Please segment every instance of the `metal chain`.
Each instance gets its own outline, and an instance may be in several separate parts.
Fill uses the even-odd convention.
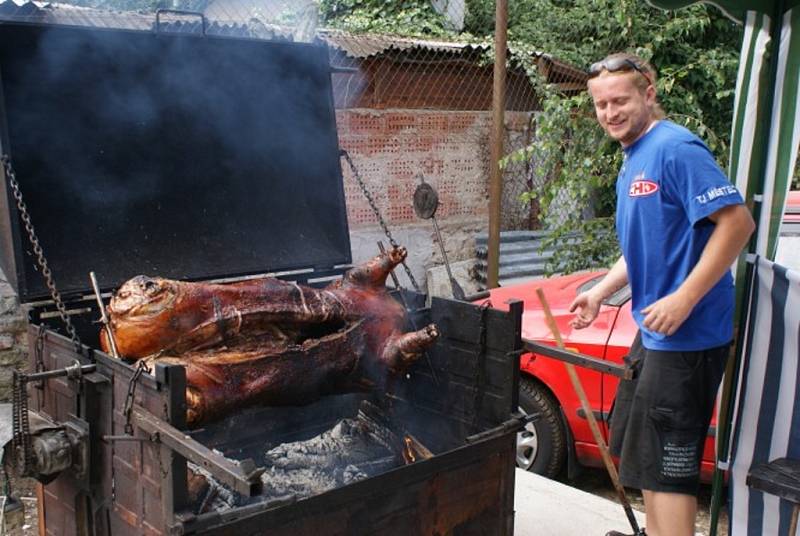
[[[479,345],[479,352],[476,361],[474,379],[474,405],[473,428],[477,428],[479,421],[479,416],[483,401],[484,383],[487,347],[487,311],[491,308],[491,304],[488,300],[480,306],[480,322]]]
[[[34,352],[35,372],[41,372],[45,371],[44,354],[45,338],[47,329],[47,325],[45,323],[41,323],[38,328],[34,348]],[[44,389],[45,384],[45,380],[43,379],[37,382],[35,386],[40,391]]]
[[[340,154],[347,162],[352,172],[353,176],[357,182],[367,200],[387,238],[394,249],[400,246],[395,240],[375,201],[368,189],[365,183],[357,169],[348,152],[342,149]],[[406,273],[415,291],[419,293],[420,288],[407,264],[404,260],[402,263]]]
[[[23,200],[21,190],[8,155],[4,154],[1,158],[9,184],[23,223],[42,273],[55,305],[78,354],[82,354],[82,345],[75,329],[71,322],[64,304],[58,291],[53,277],[37,237],[26,206]]]
[[[126,435],[133,435],[133,428],[131,422],[131,417],[134,401],[137,383],[143,372],[150,372],[144,360],[139,360],[136,369],[129,382],[125,401],[123,409],[123,414],[125,417],[124,431]]]
[[[151,438],[151,442],[156,446],[154,448],[158,449],[158,453],[157,458],[158,458],[159,470],[162,478],[166,478],[169,474],[169,469],[165,469],[163,462],[162,456],[165,449],[161,448],[161,443],[160,436],[157,431]],[[172,452],[171,450],[169,455],[170,461],[172,461]]]
[[[21,461],[23,465],[22,475],[27,476],[30,470],[33,466],[33,454],[31,446],[30,431],[27,397],[27,379],[24,373],[14,370],[12,378],[12,448],[17,462]]]

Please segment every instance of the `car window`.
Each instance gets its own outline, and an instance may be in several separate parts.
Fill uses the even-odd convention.
[[[627,302],[631,297],[630,287],[626,284],[625,286],[604,300],[603,304],[618,307]],[[589,290],[600,282],[605,275],[600,275],[581,284],[577,289],[577,294],[584,292]]]
[[[576,294],[580,294],[589,290],[599,283],[605,275],[600,275],[581,284],[577,289]]]

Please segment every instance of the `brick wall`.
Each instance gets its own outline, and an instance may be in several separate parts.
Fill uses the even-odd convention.
[[[481,221],[488,225],[488,196],[491,111],[450,111],[349,109],[337,111],[339,145],[349,153],[387,222],[397,226],[421,223],[412,210],[412,196],[421,175],[438,191],[440,204],[436,217],[442,221]],[[375,216],[348,167],[344,166],[343,171],[350,229],[376,225]],[[506,121],[507,137],[523,138],[530,114],[509,112]],[[509,196],[503,211],[515,212],[519,203]]]
[[[422,290],[426,291],[426,275],[431,268],[443,263],[431,221],[419,220],[413,210],[412,197],[421,173],[439,194],[440,206],[436,213],[448,259],[452,263],[474,259],[475,235],[488,231],[488,199],[491,117],[491,111],[401,110],[349,109],[337,111],[339,145],[349,153],[397,242],[409,249],[407,263]],[[387,240],[378,226],[376,217],[346,163],[343,169],[353,260],[356,264],[377,254],[376,240]],[[530,210],[519,201],[519,195],[526,187],[526,174],[520,165],[514,165],[504,173],[501,229],[517,229],[520,224],[528,225]],[[529,139],[530,113],[506,112],[506,147],[515,148],[525,145]],[[402,270],[397,270],[401,285],[408,287],[410,283]]]

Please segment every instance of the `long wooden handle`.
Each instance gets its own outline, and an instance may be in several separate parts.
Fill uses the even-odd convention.
[[[619,481],[618,473],[589,403],[588,398],[572,363],[564,362],[567,371],[574,389],[578,396],[587,419],[592,433],[600,451],[602,458],[627,517],[633,529],[635,534],[640,534],[640,529],[624,490]],[[564,349],[564,343],[544,293],[541,288],[536,288],[536,294],[542,305],[546,321],[558,347]]]

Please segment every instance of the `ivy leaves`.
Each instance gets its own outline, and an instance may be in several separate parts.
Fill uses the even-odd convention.
[[[448,30],[445,18],[434,10],[429,0],[320,0],[320,14],[326,25],[356,33],[367,32],[405,36],[434,36],[438,37],[455,36]]]
[[[707,6],[695,6],[675,12],[666,12],[649,7],[639,0],[519,0],[513,8],[519,15],[509,14],[509,37],[528,43],[532,43],[552,56],[584,67],[612,52],[630,51],[650,61],[660,70],[657,85],[660,101],[670,119],[693,130],[707,143],[722,166],[726,165],[741,30],[715,9]],[[535,141],[531,146],[510,156],[506,160],[534,159],[537,176],[534,189],[522,196],[522,202],[538,202],[540,219],[552,233],[544,248],[556,246],[548,265],[548,272],[564,272],[608,266],[618,258],[619,250],[614,230],[615,182],[621,159],[620,146],[607,138],[596,123],[588,95],[568,96],[545,84],[532,66],[530,70],[543,101],[542,110],[537,119]]]

